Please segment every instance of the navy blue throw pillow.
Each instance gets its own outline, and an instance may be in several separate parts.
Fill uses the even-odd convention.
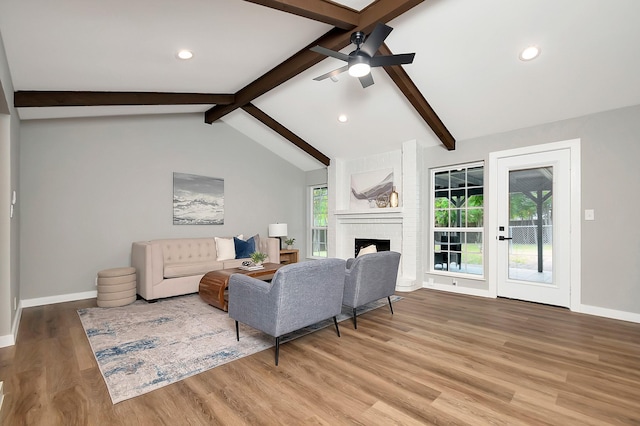
[[[234,242],[236,255],[236,259],[249,258],[252,253],[255,252],[255,241],[253,237],[250,238],[246,241],[234,237]]]

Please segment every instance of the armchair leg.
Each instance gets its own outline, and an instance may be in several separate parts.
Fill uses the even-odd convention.
[[[237,340],[238,342],[239,340],[239,325],[238,321],[235,321],[236,334]]]
[[[355,306],[353,309],[353,317],[354,329],[357,329],[356,311],[356,310]]]
[[[390,296],[388,296],[388,301],[392,315],[394,314],[391,301],[390,298]]]
[[[338,337],[341,337],[340,334],[339,328],[336,316],[334,316],[333,319],[336,330]]]
[[[280,337],[276,337],[275,354],[275,365],[278,366],[279,354]]]

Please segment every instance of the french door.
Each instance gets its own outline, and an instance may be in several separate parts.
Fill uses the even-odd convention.
[[[496,153],[491,173],[495,173],[495,207],[493,215],[495,264],[495,283],[497,296],[567,307],[571,306],[572,241],[571,236],[572,215],[571,172],[571,149],[564,148],[538,152],[512,155]]]

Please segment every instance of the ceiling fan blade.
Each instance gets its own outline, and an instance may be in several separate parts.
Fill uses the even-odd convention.
[[[368,73],[368,74],[362,77],[359,77],[360,82],[363,88],[365,88],[374,84],[374,81],[371,73]]]
[[[416,53],[407,53],[409,54],[385,55],[380,55],[372,57],[370,61],[370,66],[373,67],[385,66],[405,64],[409,64],[413,62]]]
[[[343,53],[334,51],[323,47],[318,45],[310,49],[311,50],[317,53],[323,54],[327,56],[342,60],[348,62],[349,58],[349,56]]]
[[[360,51],[365,53],[372,57],[373,57],[379,48],[390,33],[393,29],[393,28],[379,22],[370,35],[366,38],[364,43],[360,49]]]
[[[324,80],[324,79],[336,76],[339,74],[348,70],[348,65],[346,65],[342,67],[329,72],[319,76],[313,79],[313,80],[318,81]]]

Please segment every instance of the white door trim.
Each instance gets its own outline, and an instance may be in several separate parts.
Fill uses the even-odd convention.
[[[487,261],[489,292],[490,297],[497,298],[497,290],[498,262],[497,255],[498,251],[497,240],[498,232],[497,205],[498,183],[497,163],[499,159],[516,156],[565,149],[569,149],[570,155],[570,187],[571,191],[570,200],[570,229],[571,233],[570,242],[571,263],[570,268],[570,310],[579,311],[581,303],[581,249],[580,245],[581,221],[581,184],[580,161],[580,138],[570,140],[531,146],[489,153],[489,181],[487,199],[489,200],[488,227],[486,234],[488,250],[488,263]]]

